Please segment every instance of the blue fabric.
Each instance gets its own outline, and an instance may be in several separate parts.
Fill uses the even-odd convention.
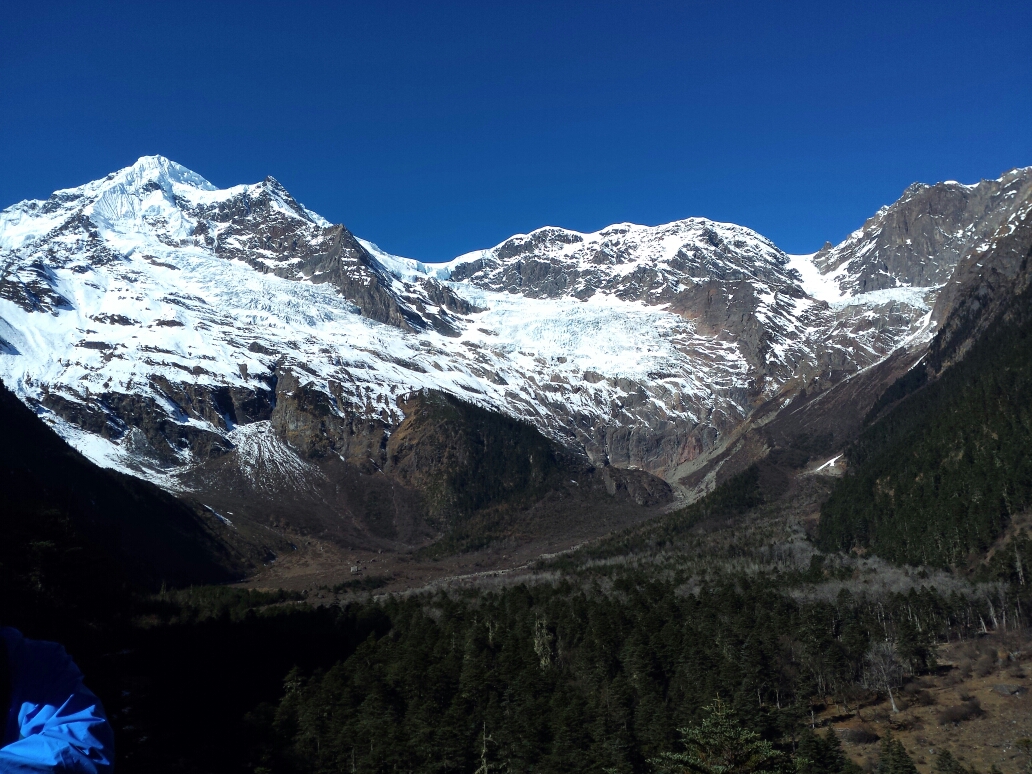
[[[62,646],[56,643],[26,639],[14,628],[1,628],[0,634],[6,645],[11,674],[11,704],[7,713],[0,753],[0,774],[41,774],[45,772],[96,774],[110,774],[113,769],[113,736],[103,708],[96,696],[83,685],[82,674]]]

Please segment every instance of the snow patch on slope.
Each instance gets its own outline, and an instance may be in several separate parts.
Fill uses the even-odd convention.
[[[269,421],[260,421],[234,428],[228,435],[234,446],[240,471],[257,489],[265,488],[271,480],[281,485],[285,482],[299,490],[310,488],[314,479],[323,477],[322,471],[303,460],[276,436]]]
[[[788,255],[789,260],[788,269],[797,272],[801,279],[800,285],[806,294],[815,299],[833,304],[841,301],[845,296],[839,285],[837,278],[831,273],[823,274],[813,261],[815,253],[799,255]]]
[[[398,279],[409,282],[427,278],[434,278],[440,280],[448,280],[451,273],[450,269],[451,263],[425,263],[412,259],[393,255],[388,253],[370,241],[358,238],[359,243],[386,269]]]

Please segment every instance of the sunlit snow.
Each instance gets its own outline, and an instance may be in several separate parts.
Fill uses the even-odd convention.
[[[263,388],[261,376],[283,367],[328,393],[332,382],[357,407],[392,424],[402,419],[398,398],[419,389],[441,390],[530,422],[552,436],[568,440],[578,432],[573,417],[649,427],[659,418],[691,428],[710,417],[744,418],[759,377],[737,341],[720,330],[701,332],[693,316],[675,311],[667,298],[710,280],[748,283],[756,298],[755,316],[768,336],[761,393],[769,396],[815,364],[839,322],[833,309],[899,302],[926,316],[931,288],[898,288],[846,298],[839,276],[822,275],[810,256],[787,256],[766,239],[742,227],[695,218],[655,227],[618,224],[588,235],[549,227],[507,241],[514,245],[542,241],[535,259],[556,261],[581,283],[554,297],[532,297],[498,285],[511,263],[495,247],[437,265],[389,255],[368,241],[361,242],[403,294],[432,279],[483,310],[457,317],[457,338],[429,330],[411,332],[361,316],[333,285],[276,276],[218,255],[197,236],[200,208],[266,192],[278,213],[320,230],[330,224],[291,199],[274,181],[219,190],[195,173],[161,157],[144,157],[132,166],[81,187],[59,191],[48,201],[26,201],[0,212],[0,275],[29,289],[37,280],[53,298],[48,308],[33,310],[9,297],[0,298],[0,379],[41,413],[70,443],[99,464],[145,475],[173,488],[171,474],[136,459],[123,438],[108,440],[74,426],[39,408],[45,391],[85,404],[106,393],[141,393],[155,398],[173,420],[218,432],[239,449],[242,465],[275,465],[286,477],[308,475],[303,461],[272,438],[268,423],[225,429],[188,415],[155,385],[155,380],[248,388]],[[660,290],[628,301],[626,290],[640,277],[652,278]],[[886,347],[861,338],[847,341],[870,362]],[[451,281],[459,268],[479,270],[478,282]],[[584,301],[573,293],[586,282],[596,283]],[[206,224],[218,240],[223,226]],[[628,389],[645,396],[628,401]]]

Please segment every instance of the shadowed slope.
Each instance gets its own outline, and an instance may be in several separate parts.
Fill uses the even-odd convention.
[[[149,483],[93,464],[73,449],[1,384],[0,387],[0,476],[5,484],[0,489],[0,509],[3,513],[4,542],[11,545],[21,521],[39,518],[45,514],[67,520],[71,528],[124,565],[133,580],[152,586],[224,581],[240,575],[243,562],[234,557],[203,519],[170,494]]]

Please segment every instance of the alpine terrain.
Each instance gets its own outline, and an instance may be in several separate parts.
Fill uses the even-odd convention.
[[[148,157],[103,179],[0,211],[0,511],[0,618],[37,637],[66,642],[112,718],[119,771],[252,774],[275,772],[732,772],[1016,774],[1031,767],[1032,460],[1032,167],[978,183],[913,184],[842,242],[800,257],[743,227],[695,218],[658,226],[617,224],[590,235],[549,226],[439,265],[390,255],[308,210],[272,179],[222,190],[164,157]],[[189,734],[180,697],[189,697]]]
[[[430,543],[487,511],[510,511],[499,534],[512,534],[519,515],[544,497],[647,507],[696,496],[774,449],[804,442],[809,452],[830,457],[841,448],[882,389],[921,358],[945,320],[992,276],[1014,277],[1018,266],[998,257],[1005,246],[1020,257],[1029,237],[1032,169],[1015,170],[994,181],[912,186],[842,243],[809,256],[790,256],[748,228],[696,218],[651,227],[620,223],[588,235],[550,226],[440,265],[393,256],[303,207],[275,179],[223,189],[164,157],[152,156],[96,181],[0,211],[0,374],[6,386],[93,463],[155,482],[231,526],[239,520],[371,547],[398,548]],[[475,466],[479,491],[460,481]]]

